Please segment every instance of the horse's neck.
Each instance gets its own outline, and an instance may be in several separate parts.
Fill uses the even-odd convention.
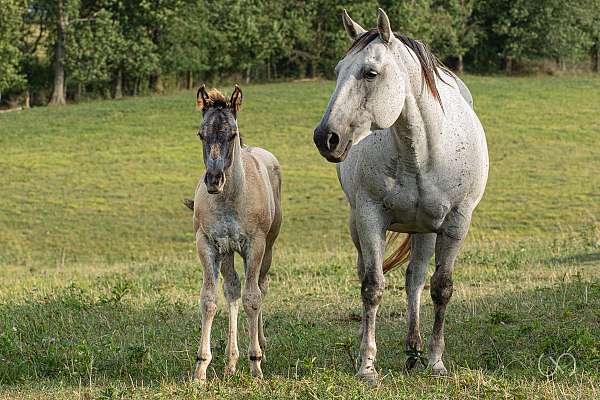
[[[400,43],[403,48],[397,50],[398,63],[406,72],[406,91],[403,109],[400,116],[390,129],[394,135],[398,150],[405,162],[405,167],[423,171],[428,170],[441,153],[440,136],[445,115],[442,108],[426,86],[421,74],[421,66],[413,52]]]
[[[242,152],[239,134],[234,141],[233,158],[231,168],[228,169],[226,173],[226,182],[223,191],[223,193],[228,200],[233,200],[234,198],[238,198],[243,194],[245,185],[245,175],[242,156]]]

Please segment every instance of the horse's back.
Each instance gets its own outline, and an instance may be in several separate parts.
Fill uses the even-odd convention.
[[[281,168],[278,160],[271,152],[259,147],[245,147],[243,150],[245,151],[264,167],[267,172],[269,178],[269,182],[275,195],[277,196],[277,200],[279,200],[281,188]]]

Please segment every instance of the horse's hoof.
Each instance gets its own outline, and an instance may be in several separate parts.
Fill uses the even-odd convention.
[[[236,371],[236,366],[227,365],[224,370],[224,375],[225,377],[229,377],[235,375]]]
[[[251,365],[250,367],[250,371],[252,376],[257,379],[263,379],[263,373],[260,367],[261,366],[255,366]]]
[[[419,372],[424,370],[426,366],[424,364],[419,358],[417,358],[409,356],[410,357],[406,357],[405,365],[405,369],[409,372]]]
[[[206,383],[206,374],[201,374],[196,372],[193,374],[192,381],[194,384],[205,385]]]
[[[357,374],[357,378],[362,381],[370,385],[375,385],[379,383],[379,374],[373,369],[369,371],[366,371],[360,372]]]
[[[443,376],[447,375],[448,372],[443,363],[441,359],[436,362],[432,363],[430,362],[429,366],[431,367],[433,375],[436,376]]]

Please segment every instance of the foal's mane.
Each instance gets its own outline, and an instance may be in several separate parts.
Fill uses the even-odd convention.
[[[206,101],[206,105],[208,108],[213,107],[217,107],[226,108],[230,107],[230,102],[220,91],[213,87],[208,93],[208,100]]]
[[[421,67],[422,76],[428,88],[436,100],[441,104],[441,98],[436,84],[435,77],[446,84],[440,74],[440,70],[453,75],[453,74],[428,48],[424,43],[401,34],[394,33],[394,36],[415,53]],[[345,56],[352,52],[364,50],[363,49],[379,36],[379,30],[375,28],[364,33],[355,40],[347,51]]]

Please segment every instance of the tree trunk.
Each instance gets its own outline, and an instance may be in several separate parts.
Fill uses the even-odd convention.
[[[505,72],[507,75],[511,75],[512,73],[512,66],[513,62],[512,57],[507,57],[505,61]]]
[[[152,91],[153,93],[158,94],[163,94],[164,92],[164,88],[163,81],[162,81],[160,73],[156,72],[157,73],[152,73],[149,77],[149,87]]]
[[[592,45],[591,56],[592,72],[597,73],[599,73],[599,66],[600,50],[600,46],[599,42],[595,42],[593,46]]]
[[[122,69],[118,68],[113,80],[113,99],[121,99],[123,96],[123,82]]]
[[[63,0],[58,0],[58,21],[55,45],[54,64],[54,80],[53,93],[49,105],[62,105],[66,104],[65,95],[65,53],[66,19]]]
[[[135,78],[133,89],[133,96],[137,96],[139,92],[140,78]]]
[[[187,71],[186,82],[186,87],[189,91],[190,90],[193,88],[193,74],[191,70],[189,70]]]
[[[459,74],[463,74],[464,70],[464,65],[463,56],[461,53],[459,56],[458,54],[457,67],[457,73]]]
[[[83,85],[81,81],[77,82],[77,88],[75,98],[76,96],[75,101],[77,102],[81,100],[83,89]]]
[[[250,83],[251,77],[251,67],[248,67],[246,70],[246,74],[245,83],[248,84]]]

